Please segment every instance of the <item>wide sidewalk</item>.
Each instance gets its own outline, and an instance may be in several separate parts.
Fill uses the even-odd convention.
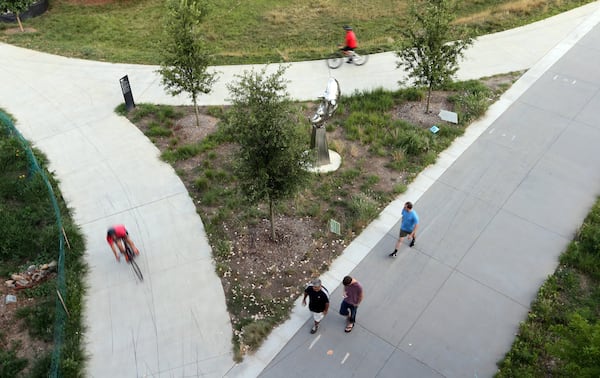
[[[61,182],[61,189],[86,237],[86,258],[90,268],[86,302],[87,350],[90,355],[87,376],[211,376],[256,376],[294,334],[282,332],[289,324],[278,329],[259,352],[238,366],[232,361],[231,328],[220,281],[216,275],[202,223],[188,194],[172,168],[160,161],[157,149],[128,121],[114,113],[115,106],[122,102],[118,79],[126,73],[129,77],[136,102],[188,104],[189,100],[182,96],[174,98],[165,94],[155,67],[106,63],[64,58],[0,44],[0,106],[16,117],[19,131],[49,157],[51,168]],[[573,32],[600,8],[597,2],[544,21],[506,32],[481,37],[469,51],[459,74],[460,79],[473,78],[529,68],[566,38],[573,40]],[[344,93],[378,87],[395,88],[402,75],[395,67],[395,55],[388,53],[373,55],[368,64],[362,67],[346,66],[331,72],[322,61],[293,63],[287,71],[290,95],[298,99],[314,99],[322,92],[329,76],[335,74]],[[114,222],[125,222],[143,253],[140,262],[146,281],[138,285],[126,264],[117,265],[104,241],[105,229]],[[212,94],[199,99],[204,104],[222,104],[227,102],[226,84],[249,67],[243,66],[216,67],[221,77]],[[354,246],[362,245],[365,239],[390,242],[390,230],[396,221],[395,211],[390,211],[368,228]],[[338,286],[340,276],[349,272],[363,259],[364,253],[351,246],[326,278],[330,287]],[[425,175],[411,186],[407,195],[414,201],[432,179]],[[362,279],[367,285],[371,298],[376,298],[376,284],[366,275]],[[292,322],[303,322],[309,315],[295,310]],[[441,173],[446,167],[442,164],[430,169]],[[370,316],[366,305],[360,314],[366,319]],[[441,358],[438,351],[430,350],[432,358]],[[395,266],[403,266],[405,258],[399,258]],[[436,218],[424,212],[424,219]],[[504,97],[501,104],[513,101]]]

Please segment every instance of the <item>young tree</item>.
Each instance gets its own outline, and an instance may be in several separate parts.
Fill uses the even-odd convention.
[[[286,68],[280,66],[276,72],[267,76],[265,68],[259,72],[251,71],[237,76],[240,82],[227,85],[231,95],[232,106],[227,116],[227,127],[239,144],[236,172],[242,191],[252,204],[268,200],[271,229],[271,239],[276,241],[274,221],[274,204],[278,201],[293,196],[306,184],[309,174],[305,169],[310,163],[310,154],[304,152],[308,150],[308,133],[302,127],[294,116],[294,112],[286,90],[286,85],[282,77]]]
[[[168,12],[165,23],[165,37],[161,42],[161,60],[159,72],[162,76],[162,83],[171,95],[177,95],[183,92],[188,93],[192,100],[195,109],[196,123],[199,127],[199,113],[197,99],[200,93],[210,93],[212,86],[217,79],[216,72],[208,73],[207,69],[212,60],[211,56],[200,31],[200,24],[207,11],[200,5],[199,0],[170,0],[167,4]]]
[[[28,9],[36,0],[0,0],[0,11],[5,12],[3,11],[8,11],[14,14],[18,23],[21,33],[24,29],[19,15],[28,10]]]
[[[458,61],[463,55],[464,50],[472,44],[473,40],[464,28],[459,28],[452,25],[455,16],[454,12],[456,4],[454,0],[414,0],[411,5],[409,13],[413,23],[401,32],[403,37],[400,48],[396,53],[400,59],[397,63],[397,67],[403,67],[415,84],[427,86],[428,90],[426,112],[429,112],[430,97],[432,89],[441,86],[450,81],[458,69]]]

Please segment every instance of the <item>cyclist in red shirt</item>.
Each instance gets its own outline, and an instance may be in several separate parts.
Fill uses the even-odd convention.
[[[352,63],[352,51],[357,48],[358,45],[356,37],[351,26],[346,25],[342,27],[346,32],[345,41],[345,45],[341,49],[344,55],[349,57],[346,63]]]
[[[125,247],[123,241],[124,240],[130,245],[133,251],[137,255],[139,255],[139,251],[129,236],[127,230],[123,224],[119,224],[113,226],[108,229],[106,239],[108,243],[112,250],[116,260],[120,262],[120,256],[117,251],[117,247],[122,254],[125,254]]]

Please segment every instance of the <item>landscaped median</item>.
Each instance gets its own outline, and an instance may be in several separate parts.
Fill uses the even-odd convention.
[[[229,109],[225,107],[203,107],[198,128],[193,108],[142,104],[127,115],[160,149],[164,160],[170,163],[185,184],[201,216],[212,247],[217,271],[222,280],[234,329],[234,350],[238,358],[259,346],[274,326],[287,319],[291,306],[309,280],[328,270],[331,263],[362,230],[399,194],[406,190],[407,186],[422,169],[435,162],[439,153],[448,147],[457,136],[462,135],[468,124],[479,117],[521,74],[515,73],[483,80],[455,83],[433,94],[430,113],[426,113],[424,94],[421,89],[404,89],[393,92],[382,90],[358,93],[342,98],[336,114],[327,126],[328,146],[342,157],[342,166],[335,172],[313,175],[308,186],[292,199],[276,204],[275,215],[276,241],[271,241],[268,204],[250,205],[239,191],[238,181],[234,174],[236,141],[228,132]],[[312,103],[296,103],[296,127],[304,131],[306,149],[310,148],[311,127],[308,120],[317,106]],[[460,124],[445,123],[438,116],[440,109],[453,110],[459,113]],[[329,223],[333,219],[341,224],[340,234],[330,232]],[[436,134],[429,130],[434,123],[440,129]],[[123,106],[118,110],[125,114]]]

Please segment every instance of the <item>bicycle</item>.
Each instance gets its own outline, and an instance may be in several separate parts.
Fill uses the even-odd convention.
[[[127,258],[127,262],[130,263],[134,272],[140,281],[143,281],[143,276],[141,271],[138,265],[135,260],[136,255],[135,254],[125,239],[122,239],[125,249],[125,254]]]
[[[332,69],[337,69],[342,65],[346,58],[351,58],[354,65],[360,66],[365,64],[368,60],[368,55],[362,55],[354,51],[350,51],[350,55],[344,55],[341,49],[331,54],[326,60],[328,67]]]

